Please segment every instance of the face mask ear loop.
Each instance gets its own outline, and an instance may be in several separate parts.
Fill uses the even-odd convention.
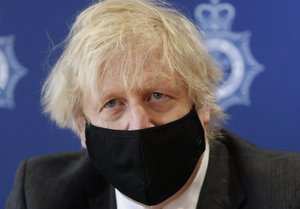
[[[88,128],[89,127],[91,123],[90,122],[86,116],[87,115],[83,114],[83,118],[85,123],[85,128]]]
[[[193,109],[196,110],[196,106],[195,103],[193,103],[191,109],[192,111]]]

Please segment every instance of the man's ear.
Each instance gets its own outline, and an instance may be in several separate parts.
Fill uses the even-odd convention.
[[[196,106],[197,113],[199,118],[201,122],[204,127],[208,127],[207,126],[209,123],[211,119],[210,116],[210,109],[206,107],[202,107],[202,108]]]
[[[85,133],[85,129],[86,121],[82,116],[76,115],[75,117],[75,121],[77,130],[76,131],[78,135],[80,138],[82,147],[86,148],[86,142]]]

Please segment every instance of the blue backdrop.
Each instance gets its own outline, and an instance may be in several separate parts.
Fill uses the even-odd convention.
[[[213,0],[172,0],[172,4],[200,26],[205,28],[205,37],[212,55],[222,62],[227,80],[221,86],[225,92],[219,92],[220,100],[227,113],[231,116],[226,128],[262,147],[294,151],[300,151],[299,132],[298,128],[300,115],[300,81],[299,57],[300,41],[300,0],[253,0],[249,1],[241,0],[223,1]],[[40,103],[40,89],[49,69],[49,62],[52,63],[58,55],[54,53],[50,61],[48,57],[49,51],[56,45],[62,41],[69,31],[69,26],[77,13],[93,1],[75,0],[70,1],[62,0],[0,0],[0,152],[0,205],[4,205],[6,197],[11,189],[16,168],[20,160],[37,155],[81,149],[79,141],[73,134],[68,131],[59,129],[42,114]]]

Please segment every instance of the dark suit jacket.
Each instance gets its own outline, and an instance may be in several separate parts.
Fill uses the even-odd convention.
[[[223,137],[215,140],[211,145],[208,169],[199,199],[197,209],[300,209],[300,155],[289,153],[271,151],[260,149],[236,137],[225,132]],[[43,157],[33,158],[22,162],[18,169],[16,176],[13,190],[8,199],[6,209],[80,209],[86,208],[93,209],[115,209],[116,205],[113,187],[107,183],[105,179],[99,174],[91,163],[86,153],[72,153],[68,154],[54,155]]]

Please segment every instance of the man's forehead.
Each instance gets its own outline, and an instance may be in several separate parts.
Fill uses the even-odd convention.
[[[144,89],[153,88],[158,86],[169,85],[173,85],[177,84],[179,85],[178,81],[180,80],[176,74],[171,72],[162,71],[158,71],[144,70],[144,71],[133,73],[135,72],[123,74],[120,72],[111,73],[103,76],[99,81],[98,88],[101,89],[105,88],[106,89],[111,87],[112,86],[118,86],[128,90],[134,88],[139,88]]]

